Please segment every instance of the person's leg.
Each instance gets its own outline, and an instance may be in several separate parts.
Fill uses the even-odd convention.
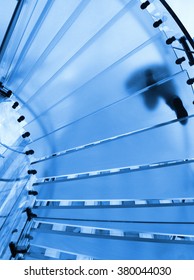
[[[188,117],[188,113],[184,106],[182,101],[180,97],[175,95],[170,99],[166,100],[167,105],[173,110],[175,111],[177,118],[178,119],[180,119]],[[188,120],[186,119],[182,119],[184,120],[180,120],[180,123],[184,125],[186,124]]]

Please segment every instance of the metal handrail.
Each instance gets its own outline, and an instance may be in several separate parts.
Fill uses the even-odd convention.
[[[24,0],[19,0],[16,6],[11,19],[6,32],[3,39],[2,43],[0,47],[0,63],[1,61],[3,56],[9,42],[10,38],[11,37],[17,21],[19,17],[23,6]]]
[[[194,42],[191,36],[181,21],[172,9],[165,0],[159,0],[166,9],[170,14],[173,18],[183,33],[194,50]]]

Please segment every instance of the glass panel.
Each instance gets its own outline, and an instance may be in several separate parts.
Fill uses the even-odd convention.
[[[122,220],[131,221],[162,222],[193,222],[193,218],[192,213],[194,206],[185,206],[184,204],[181,206],[165,206],[154,208],[150,207],[132,208],[126,208],[108,209],[110,208],[102,209],[97,208],[93,209],[78,209],[51,209],[47,208],[43,209],[34,209],[33,213],[36,213],[38,217],[43,217],[54,218],[61,219],[59,218],[72,219],[97,220],[109,220],[113,219],[117,221]]]
[[[152,170],[148,170],[126,174],[116,175],[76,181],[72,181],[61,183],[53,183],[41,185],[34,188],[39,192],[39,199],[47,199],[54,198],[52,199],[83,200],[88,199],[93,200],[126,199],[142,199],[146,198],[153,199],[159,198],[160,199],[166,199],[166,197],[193,197],[193,182],[192,180],[193,166],[188,164],[188,165],[177,166],[165,168],[161,168]],[[184,188],[186,184],[187,188]]]
[[[37,232],[31,232],[34,238],[32,244],[40,245],[41,244],[48,247],[57,248],[60,250],[72,251],[78,254],[90,255],[96,259],[137,259],[194,259],[194,254],[193,245],[172,243],[149,242],[145,242],[118,240],[106,239],[100,238],[95,238],[95,234],[92,238],[83,237],[79,237],[63,236],[55,234],[51,235],[45,233]]]
[[[128,223],[120,220],[120,222],[96,221],[79,220],[77,219],[73,220],[67,219],[69,220],[61,219],[56,219],[46,218],[44,221],[44,218],[39,218],[40,222],[48,222],[53,223],[66,224],[76,226],[83,226],[97,228],[102,228],[118,230],[124,231],[149,232],[165,233],[171,235],[171,234],[178,235],[193,235],[194,233],[194,225],[185,223],[181,224],[172,224],[170,223],[166,224],[143,222],[132,223],[128,222]]]
[[[133,135],[100,145],[91,145],[91,147],[71,154],[67,152],[64,156],[58,157],[54,156],[50,160],[34,165],[39,170],[38,175],[40,177],[45,176],[45,173],[41,171],[43,166],[47,166],[47,171],[46,176],[55,176],[65,174],[79,173],[112,168],[137,165],[160,162],[170,160],[182,159],[192,157],[194,153],[192,142],[192,134],[193,130],[192,127],[194,124],[194,120],[193,118],[189,120],[190,125],[186,126],[182,126],[179,122],[153,130]],[[57,165],[58,166],[57,170],[51,168]],[[179,138],[179,142],[175,140]]]

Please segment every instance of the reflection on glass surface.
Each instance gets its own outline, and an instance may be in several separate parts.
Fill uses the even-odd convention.
[[[10,37],[1,60],[0,110],[2,116],[0,124],[0,181],[1,191],[0,222],[1,230],[0,259],[69,259],[73,260],[90,259],[194,259],[194,233],[192,211],[194,206],[193,175],[194,150],[192,145],[194,120],[193,107],[192,70],[189,59],[179,39],[185,35],[160,1],[155,0],[143,10],[141,5],[146,1],[124,0],[81,0],[55,1],[23,1],[17,22],[11,30]],[[169,45],[167,39],[173,36],[177,37]],[[156,23],[161,19],[161,24]]]

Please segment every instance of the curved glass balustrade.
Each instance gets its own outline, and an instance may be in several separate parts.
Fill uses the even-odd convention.
[[[193,180],[194,170],[193,126],[194,122],[193,99],[193,47],[188,35],[165,4],[165,1],[113,0],[79,0],[35,1],[19,1],[12,21],[1,48],[1,98],[0,108],[2,117],[0,125],[1,206],[0,211],[1,233],[0,259],[7,259],[194,259],[194,220],[192,215],[194,204]]]

